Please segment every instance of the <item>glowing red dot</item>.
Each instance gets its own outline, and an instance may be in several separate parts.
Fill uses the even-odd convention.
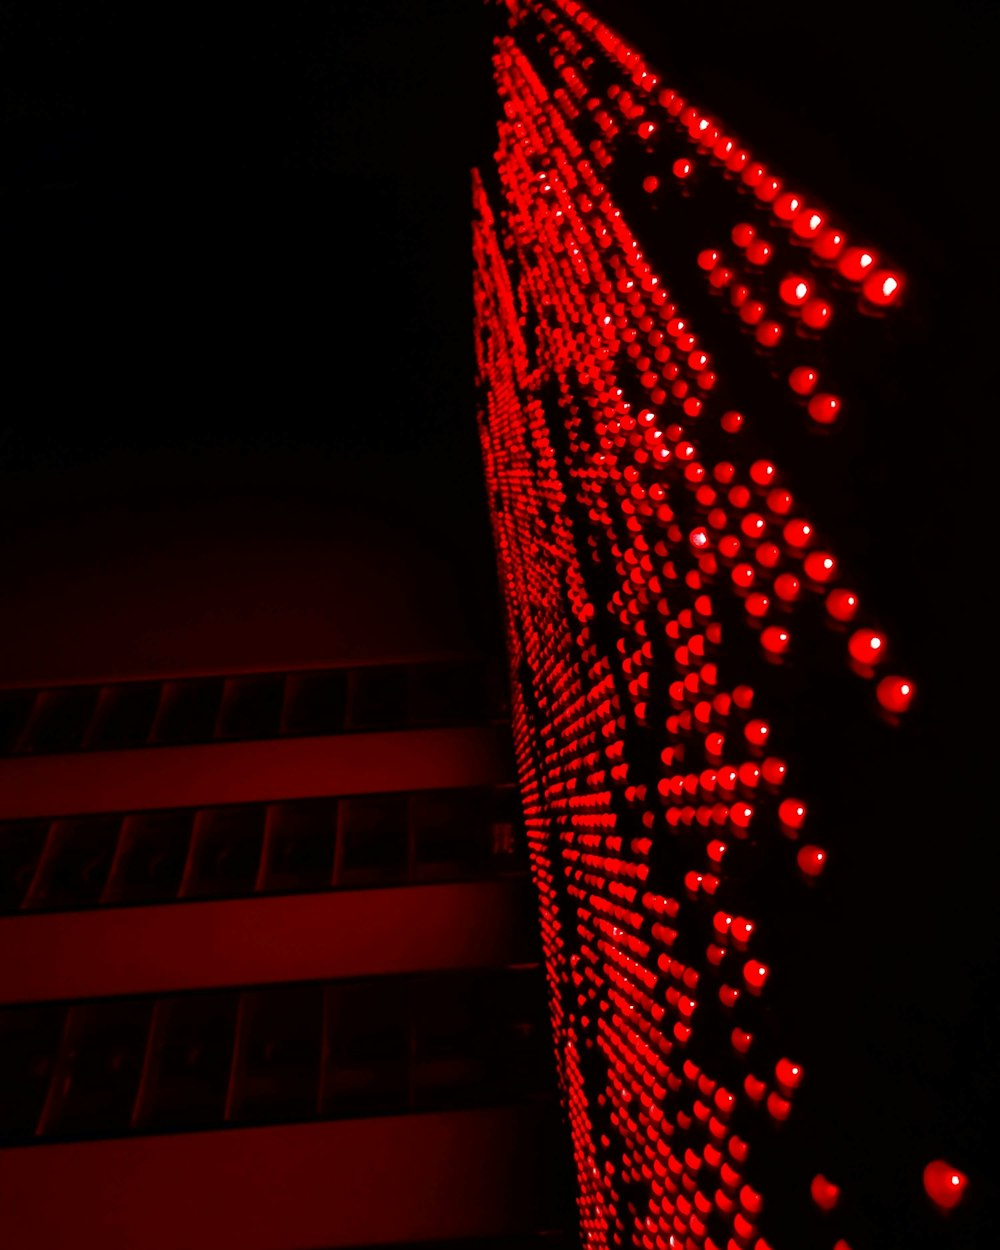
[[[707,530],[703,527],[697,527],[689,533],[689,541],[692,547],[699,549],[707,547],[709,543],[709,536]]]
[[[752,1043],[752,1034],[736,1028],[731,1032],[731,1042],[734,1048],[740,1053],[747,1053]]]
[[[855,592],[846,589],[838,588],[831,591],[826,600],[826,609],[830,616],[841,622],[850,622],[856,614],[859,604],[858,598]]]
[[[830,424],[836,420],[841,408],[841,400],[832,394],[822,393],[813,396],[808,405],[808,412],[810,417],[819,424]]]
[[[648,175],[643,179],[642,186],[644,191],[650,194],[654,193],[659,188],[659,179],[654,175]]]
[[[744,978],[749,986],[755,989],[761,989],[770,975],[770,968],[756,960],[750,960],[744,966],[743,970]]]
[[[741,429],[744,419],[743,414],[736,411],[729,411],[724,413],[720,420],[720,425],[725,432],[731,434],[736,434]]]
[[[742,222],[733,227],[731,234],[732,241],[738,247],[742,249],[747,247],[756,236],[756,231],[752,224]]]
[[[775,488],[768,493],[767,504],[769,510],[778,515],[787,515],[791,509],[794,501],[791,493],[784,488]]]
[[[800,1084],[804,1075],[802,1067],[786,1058],[782,1058],[776,1064],[775,1071],[778,1082],[786,1089],[796,1089]]]
[[[652,136],[656,129],[656,124],[651,121],[647,121],[640,124],[638,131],[639,136],[644,139],[648,139]]]
[[[809,300],[802,308],[801,315],[802,322],[811,329],[819,330],[825,328],[831,320],[833,311],[832,306],[824,300],[818,298]]]
[[[772,481],[776,472],[776,469],[773,463],[767,460],[762,459],[754,462],[750,468],[750,475],[753,481],[759,485],[769,485]]]
[[[923,1181],[927,1194],[938,1207],[946,1210],[955,1207],[961,1199],[967,1185],[967,1176],[943,1160],[934,1160],[924,1168]]]
[[[787,651],[791,640],[789,632],[780,626],[769,626],[761,634],[761,644],[766,651],[774,655],[782,655]]]
[[[812,581],[823,584],[831,580],[836,574],[837,566],[835,558],[828,552],[815,551],[807,555],[803,565],[805,573]]]
[[[855,246],[845,249],[838,262],[837,268],[841,275],[848,280],[854,282],[861,282],[877,262],[877,254],[865,248]]]
[[[709,271],[715,267],[720,258],[720,253],[715,249],[705,249],[698,253],[697,260],[697,264],[702,270]]]
[[[784,193],[776,198],[773,204],[772,211],[779,220],[790,221],[802,207],[802,201],[800,197],[792,193]]]
[[[773,568],[779,563],[781,556],[781,551],[777,544],[766,542],[759,544],[755,554],[755,558],[760,565],[767,568]]]
[[[760,301],[754,300],[748,300],[740,306],[739,315],[740,319],[744,324],[751,325],[756,325],[762,318],[766,311],[766,305]]]
[[[751,719],[744,728],[744,736],[749,743],[754,746],[762,746],[766,744],[770,730],[768,723],[760,719]]]
[[[915,694],[915,684],[907,678],[896,676],[887,676],[880,681],[876,689],[876,695],[881,705],[888,711],[894,713],[902,713],[908,710]]]
[[[687,178],[691,174],[693,167],[692,162],[684,158],[680,158],[673,163],[672,170],[675,177],[682,180]]]
[[[801,871],[808,876],[817,877],[821,874],[826,864],[827,854],[823,849],[812,845],[807,845],[800,848],[797,855],[797,862]]]
[[[788,379],[790,388],[796,393],[802,396],[810,395],[814,390],[819,380],[818,372],[813,368],[808,366],[798,366],[791,371]]]
[[[780,785],[784,780],[787,773],[787,765],[783,760],[773,757],[769,757],[763,761],[761,769],[764,779],[769,785],[774,786]]]
[[[885,656],[886,648],[885,636],[878,631],[871,629],[858,629],[850,638],[848,644],[849,653],[858,663],[868,666],[881,662]]]
[[[754,592],[748,596],[745,602],[745,608],[748,614],[756,618],[760,618],[766,615],[770,606],[770,602],[767,596],[759,592]]]
[[[842,233],[834,229],[828,229],[821,232],[817,237],[812,246],[813,254],[822,260],[833,261],[840,255],[845,243],[845,238]]]
[[[777,576],[774,583],[774,590],[776,595],[785,602],[793,602],[798,598],[801,590],[801,584],[798,578],[788,572]]]
[[[757,342],[764,348],[774,348],[780,341],[783,335],[783,326],[776,321],[765,321],[758,325],[755,334]]]
[[[805,548],[812,540],[814,531],[812,525],[806,520],[800,518],[789,521],[783,529],[783,537],[788,545],[798,549]]]
[[[773,246],[759,236],[750,241],[746,249],[747,260],[753,265],[762,266],[769,262],[773,254]]]
[[[778,814],[780,822],[788,828],[796,831],[802,828],[808,811],[804,803],[796,799],[790,798],[785,800],[779,805]]]
[[[805,207],[797,213],[792,223],[793,233],[799,238],[805,240],[815,239],[823,228],[825,219],[815,208]]]
[[[779,295],[783,302],[792,307],[801,307],[808,300],[812,290],[811,285],[807,279],[799,275],[790,275],[781,281],[779,288]]]
[[[840,1195],[840,1189],[821,1174],[817,1174],[813,1179],[810,1185],[810,1192],[813,1200],[820,1209],[830,1212],[836,1205]]]
[[[862,291],[865,298],[872,304],[879,307],[886,307],[897,301],[902,288],[899,276],[887,270],[879,270],[868,274],[863,283]]]

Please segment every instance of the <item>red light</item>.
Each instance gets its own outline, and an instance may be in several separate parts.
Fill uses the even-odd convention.
[[[644,191],[650,194],[654,193],[659,187],[659,179],[654,175],[648,175],[643,180],[642,185]]]
[[[819,234],[813,244],[812,251],[819,259],[827,261],[835,261],[840,254],[846,241],[844,235],[835,229],[828,229]]]
[[[817,551],[808,554],[803,563],[803,567],[806,574],[813,582],[824,584],[831,580],[836,574],[837,566],[835,558],[829,553]]]
[[[879,663],[884,659],[886,648],[884,635],[878,631],[870,629],[859,629],[850,637],[848,644],[848,649],[851,656],[860,664],[867,666]]]
[[[840,1189],[821,1174],[817,1174],[813,1179],[810,1185],[810,1192],[813,1200],[821,1210],[830,1211],[836,1206],[840,1195]]]
[[[755,960],[750,960],[744,966],[744,978],[749,987],[755,990],[762,989],[770,974],[770,969],[765,965]]]
[[[697,257],[697,264],[702,270],[709,271],[715,267],[720,258],[720,253],[715,249],[705,249],[700,252]]]
[[[756,266],[766,265],[770,260],[773,254],[773,249],[770,243],[760,237],[756,237],[749,242],[746,248],[746,255],[748,262]]]
[[[817,238],[824,225],[824,216],[814,208],[807,207],[800,210],[796,215],[792,223],[792,231],[799,239],[808,240]]]
[[[688,178],[694,168],[691,161],[684,158],[680,158],[673,163],[672,170],[674,176],[680,180]]]
[[[813,392],[819,380],[819,375],[814,368],[807,366],[798,366],[789,373],[789,385],[794,392],[802,396],[807,396]]]
[[[823,299],[810,299],[802,308],[801,315],[801,321],[811,329],[820,330],[828,325],[832,317],[833,310],[831,305]]]
[[[840,258],[837,265],[838,270],[843,277],[852,282],[861,282],[877,262],[877,254],[867,249],[855,246],[846,248]]]
[[[961,1200],[968,1182],[966,1176],[961,1172],[942,1160],[935,1160],[927,1165],[923,1174],[924,1188],[931,1199],[941,1210],[949,1210],[956,1206]]]
[[[868,302],[878,307],[886,307],[894,303],[898,300],[902,288],[899,276],[887,270],[878,270],[868,274],[863,283],[862,292]]]
[[[731,232],[731,238],[734,244],[741,249],[745,249],[756,236],[756,230],[751,224],[743,222],[736,225]]]
[[[760,346],[769,349],[776,347],[783,335],[783,326],[777,321],[763,321],[757,328],[755,334],[756,339]]]
[[[813,528],[810,523],[802,519],[795,519],[786,524],[783,531],[783,535],[786,542],[790,546],[798,549],[806,547],[811,541],[813,536]]]
[[[761,644],[766,651],[773,655],[781,655],[786,652],[790,644],[790,635],[788,631],[778,626],[770,626],[763,631],[761,637]]]
[[[798,800],[789,798],[783,801],[780,805],[778,811],[779,820],[788,829],[797,831],[801,829],[805,821],[807,810],[805,805]]]
[[[839,588],[831,591],[826,600],[827,613],[835,619],[845,623],[851,621],[856,614],[858,607],[858,599],[855,593],[849,590]]]
[[[841,399],[831,394],[821,393],[813,396],[808,405],[808,412],[810,417],[819,424],[831,424],[837,419],[841,406]]]
[[[762,459],[754,462],[750,468],[750,476],[755,483],[763,486],[770,485],[776,472],[776,468],[772,462]]]
[[[742,426],[744,419],[743,414],[736,411],[729,411],[724,413],[720,420],[721,427],[726,433],[733,434],[738,433]]]
[[[818,847],[810,845],[806,845],[799,849],[797,856],[797,862],[800,869],[805,875],[812,877],[818,877],[825,867],[827,856],[825,851]]]
[[[776,198],[773,204],[772,211],[779,220],[790,222],[795,215],[802,207],[802,201],[800,197],[792,193],[784,193]]]
[[[786,1058],[782,1058],[776,1064],[775,1073],[779,1084],[787,1090],[794,1090],[799,1086],[803,1078],[803,1071],[800,1065],[794,1063]]]
[[[769,725],[761,719],[751,719],[744,728],[744,735],[748,743],[754,746],[761,747],[766,744],[770,731]]]
[[[887,676],[880,681],[876,688],[876,694],[879,702],[888,712],[900,714],[908,710],[915,694],[915,684],[908,679],[897,676]]]
[[[812,287],[809,281],[800,275],[790,275],[781,281],[779,288],[779,295],[783,302],[792,307],[798,308],[805,304],[811,293]]]

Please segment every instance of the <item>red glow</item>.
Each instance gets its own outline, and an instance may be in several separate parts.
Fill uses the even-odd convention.
[[[888,712],[900,714],[908,711],[914,697],[916,688],[913,682],[906,678],[895,676],[886,676],[876,686],[876,694],[879,702]]]
[[[923,1175],[924,1188],[931,1200],[942,1210],[951,1210],[961,1201],[968,1183],[968,1178],[960,1171],[942,1160],[934,1160],[925,1167]]]
[[[819,1208],[825,1211],[831,1211],[836,1206],[840,1196],[840,1189],[821,1174],[817,1174],[813,1179],[810,1185],[810,1192],[813,1200]]]

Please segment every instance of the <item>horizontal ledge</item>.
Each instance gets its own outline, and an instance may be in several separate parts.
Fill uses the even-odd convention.
[[[523,957],[525,935],[519,931],[528,882],[523,877],[485,882],[418,886],[125,908],[68,913],[26,914],[0,919],[0,1005],[309,980],[508,965]]]
[[[531,1230],[539,1205],[553,1205],[543,1192],[544,1154],[555,1150],[553,1109],[516,1107],[294,1125],[0,1150],[0,1211],[10,1244],[33,1250],[77,1243],[81,1228],[101,1250],[177,1250],[216,1250],[220,1246],[239,1246],[243,1250],[273,1250],[277,1246],[355,1246],[504,1234]]]
[[[411,790],[496,784],[510,780],[507,741],[509,730],[504,726],[396,731],[177,747],[162,747],[0,760],[0,819],[58,816]]]

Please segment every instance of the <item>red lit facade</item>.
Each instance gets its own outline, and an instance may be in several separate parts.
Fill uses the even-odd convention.
[[[517,761],[545,952],[554,1043],[572,1142],[583,1245],[651,1250],[769,1250],[783,1246],[972,1245],[986,1208],[962,1209],[983,1130],[963,1114],[962,1050],[936,986],[911,984],[920,961],[939,967],[944,947],[957,952],[960,902],[909,866],[916,856],[948,857],[941,784],[952,750],[942,698],[956,679],[927,655],[928,620],[900,617],[893,585],[911,539],[897,522],[895,546],[862,528],[904,490],[890,481],[896,453],[868,430],[919,409],[920,368],[900,355],[926,341],[928,312],[886,239],[859,238],[832,186],[822,197],[799,187],[794,162],[776,170],[702,100],[692,100],[601,19],[573,0],[509,2],[501,10],[493,61],[497,124],[496,160],[473,177],[481,439],[507,620]],[[924,708],[918,652],[933,690]]]

